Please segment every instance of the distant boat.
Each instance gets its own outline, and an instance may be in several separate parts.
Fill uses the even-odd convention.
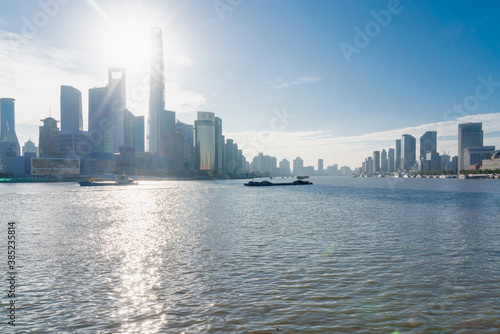
[[[310,177],[308,176],[297,176],[297,179],[300,180],[306,179]]]
[[[101,178],[92,178],[87,181],[79,181],[80,186],[114,186],[133,185],[137,185],[138,183],[133,180],[134,179],[129,178],[127,174],[123,173],[122,175],[116,175],[115,177],[115,181],[108,180]]]
[[[273,183],[269,181],[259,181],[261,182],[255,181],[251,181],[247,183],[244,183],[245,186],[276,186],[295,185],[312,185],[313,183],[308,181],[298,180],[296,180],[296,181],[284,183],[283,182],[279,183]]]

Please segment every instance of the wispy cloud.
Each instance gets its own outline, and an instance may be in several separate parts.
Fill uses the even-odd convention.
[[[311,83],[320,81],[321,79],[322,78],[318,77],[302,76],[304,77],[300,77],[293,80],[286,80],[282,78],[278,78],[271,82],[270,83],[271,87],[275,89],[282,89],[287,88],[291,86],[304,84],[307,83]]]
[[[315,165],[318,158],[324,158],[327,165],[336,163],[353,167],[359,166],[366,156],[370,156],[374,150],[388,149],[395,146],[395,139],[400,139],[403,134],[410,134],[417,138],[417,147],[419,137],[427,131],[438,131],[438,152],[457,155],[458,124],[469,122],[482,122],[485,135],[485,145],[493,145],[500,146],[500,113],[489,114],[471,115],[462,117],[454,121],[440,122],[386,131],[369,133],[356,136],[337,137],[329,131],[280,132],[276,131],[265,137],[269,139],[262,143],[257,140],[263,136],[257,131],[250,131],[226,134],[226,137],[234,139],[247,155],[249,159],[254,158],[248,153],[257,151],[275,156],[279,159],[286,158],[291,161],[297,156],[303,158],[306,164]]]

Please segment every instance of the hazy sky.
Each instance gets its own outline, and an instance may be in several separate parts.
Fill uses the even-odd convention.
[[[223,132],[242,146],[248,159],[259,152],[291,160],[300,155],[307,165],[316,165],[317,158],[323,158],[327,166],[335,163],[357,167],[374,150],[388,149],[405,132],[419,137],[427,130],[438,130],[438,151],[457,154],[457,123],[467,121],[482,121],[487,144],[500,146],[500,14],[497,1],[434,1],[236,0],[0,0],[0,96],[16,98],[16,129],[21,145],[30,137],[38,144],[38,127],[49,114],[60,120],[59,94],[61,85],[71,85],[82,91],[84,102],[84,127],[88,124],[88,88],[107,85],[107,68],[125,66],[127,70],[128,106],[135,115],[147,115],[149,27],[162,27],[165,53],[166,108],[177,112],[177,119],[192,124],[198,110],[212,111],[223,120]]]

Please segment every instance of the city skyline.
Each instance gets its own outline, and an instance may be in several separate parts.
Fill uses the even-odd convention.
[[[214,2],[187,1],[182,5],[173,3],[122,1],[119,10],[116,1],[99,2],[89,1],[79,2],[49,0],[18,3],[9,0],[0,18],[0,64],[12,64],[0,67],[0,91],[2,96],[16,99],[16,130],[20,144],[38,136],[39,119],[58,114],[60,85],[72,86],[82,92],[84,128],[88,128],[88,92],[89,88],[105,86],[102,75],[103,69],[126,67],[129,107],[136,116],[147,116],[148,93],[144,78],[149,79],[149,29],[155,25],[163,30],[165,47],[165,108],[174,111],[182,122],[193,123],[199,110],[214,112],[224,120],[225,135],[238,143],[249,160],[260,152],[290,161],[300,155],[305,165],[316,165],[318,158],[324,159],[325,166],[336,164],[358,167],[364,157],[379,149],[393,147],[394,139],[408,133],[417,138],[427,131],[438,131],[438,152],[457,155],[457,127],[458,123],[483,122],[484,145],[500,146],[500,91],[500,71],[498,67],[498,37],[493,34],[498,24],[492,2],[461,1],[450,5],[426,4],[417,5],[406,1],[374,1],[362,4],[294,1],[257,4],[244,2],[228,7],[216,7]],[[83,28],[91,20],[97,31]],[[276,22],[282,22],[284,29],[277,29]],[[124,46],[116,32],[129,44]],[[434,48],[438,51],[436,57],[429,51]],[[417,47],[415,56],[407,55]],[[362,47],[362,38],[370,40]],[[129,53],[130,59],[120,57]]]

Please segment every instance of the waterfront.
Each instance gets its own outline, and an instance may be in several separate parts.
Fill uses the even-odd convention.
[[[317,177],[311,187],[244,187],[242,180],[214,181],[144,181],[134,187],[81,188],[76,184],[61,183],[39,184],[1,184],[2,201],[1,220],[3,225],[12,220],[17,221],[18,251],[18,329],[43,333],[65,332],[70,333],[266,333],[278,330],[285,333],[483,333],[500,331],[500,238],[499,215],[500,189],[496,180],[359,178]]]

